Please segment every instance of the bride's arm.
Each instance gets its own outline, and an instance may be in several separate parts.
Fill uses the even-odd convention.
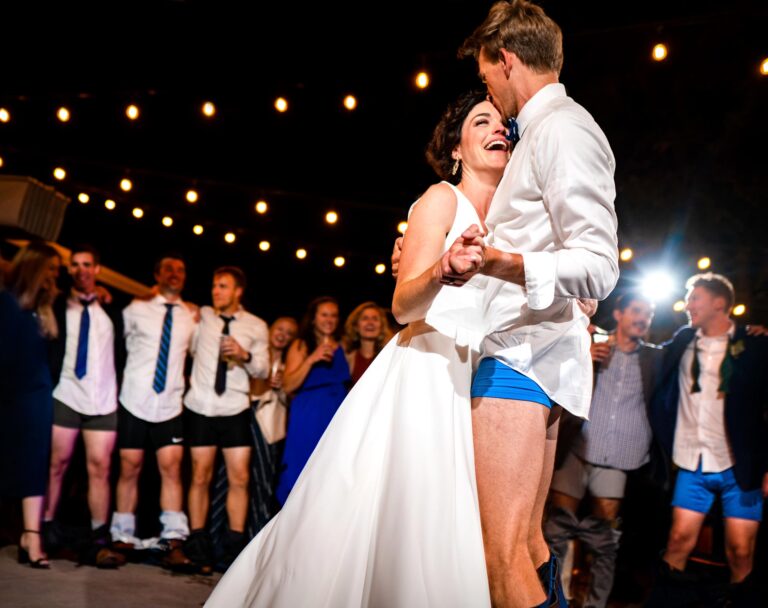
[[[392,307],[393,314],[399,323],[404,324],[423,318],[433,299],[440,289],[442,276],[440,260],[444,247],[446,236],[452,226],[456,211],[457,203],[455,194],[447,184],[437,184],[430,187],[414,207],[409,218],[407,230],[404,237]]]

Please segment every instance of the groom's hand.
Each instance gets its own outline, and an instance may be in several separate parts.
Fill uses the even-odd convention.
[[[479,226],[473,225],[466,229],[442,257],[440,263],[442,276],[441,280],[443,284],[459,286],[464,284],[482,268],[485,263],[485,244],[483,240],[483,233]]]

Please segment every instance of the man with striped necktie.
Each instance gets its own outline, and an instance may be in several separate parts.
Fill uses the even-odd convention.
[[[118,415],[118,446],[120,450],[120,475],[117,486],[116,511],[112,516],[111,530],[113,541],[128,547],[141,548],[141,542],[136,536],[135,512],[138,500],[138,481],[144,458],[144,449],[150,445],[155,451],[161,480],[160,505],[161,543],[172,549],[180,544],[189,532],[187,517],[182,511],[183,493],[180,469],[183,455],[182,398],[185,386],[184,365],[196,324],[195,316],[181,299],[185,278],[185,264],[181,256],[169,254],[161,258],[155,265],[156,295],[149,300],[135,299],[123,312],[127,358],[120,395]]]

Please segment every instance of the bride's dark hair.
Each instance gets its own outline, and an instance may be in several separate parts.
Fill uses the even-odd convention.
[[[463,94],[446,109],[439,122],[435,128],[431,139],[426,149],[426,158],[430,165],[440,178],[454,184],[458,184],[461,178],[462,171],[460,162],[458,171],[453,176],[452,169],[455,161],[452,157],[452,152],[461,141],[462,127],[465,120],[474,107],[487,99],[487,91],[473,90]]]

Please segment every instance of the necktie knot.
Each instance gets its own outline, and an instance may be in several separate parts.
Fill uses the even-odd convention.
[[[508,124],[508,131],[506,135],[506,139],[514,144],[518,142],[520,138],[519,133],[519,129],[517,121],[513,118],[509,117],[507,122]]]
[[[79,300],[80,304],[84,307],[87,307],[95,301],[91,299],[80,298]]]

